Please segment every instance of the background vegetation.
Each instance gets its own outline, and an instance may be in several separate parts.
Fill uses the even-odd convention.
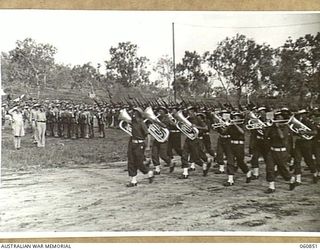
[[[277,48],[273,48],[267,44],[259,44],[253,40],[241,34],[237,34],[233,37],[227,37],[216,45],[213,45],[213,50],[201,54],[196,51],[186,51],[182,61],[176,64],[176,81],[173,80],[173,67],[172,60],[169,56],[165,55],[156,62],[152,62],[146,57],[138,54],[138,45],[128,42],[121,42],[110,49],[103,66],[99,64],[95,66],[88,62],[82,65],[64,65],[56,62],[55,57],[57,50],[54,45],[38,43],[30,38],[16,42],[16,46],[13,50],[2,53],[2,85],[6,92],[13,94],[24,94],[40,98],[88,99],[88,93],[94,93],[101,98],[107,101],[114,97],[116,101],[124,101],[121,93],[128,92],[137,96],[143,86],[143,95],[149,96],[171,97],[175,89],[178,98],[216,98],[236,104],[250,101],[261,102],[276,99],[290,103],[294,100],[301,105],[310,105],[320,102],[320,32],[315,35],[308,34],[295,40],[289,37],[283,45]]]

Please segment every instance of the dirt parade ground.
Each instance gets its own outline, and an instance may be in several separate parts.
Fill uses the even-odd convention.
[[[128,176],[126,169],[126,161],[127,136],[120,130],[108,129],[106,138],[67,140],[56,138],[48,138],[46,148],[40,149],[33,145],[30,133],[22,139],[22,150],[14,150],[10,130],[5,130],[2,134],[2,171],[0,206],[0,232],[68,232],[173,231],[226,231],[315,232],[320,232],[320,184],[312,184],[312,176],[306,169],[303,173],[303,184],[292,191],[288,191],[288,184],[281,177],[277,177],[276,192],[272,194],[264,194],[267,187],[263,163],[261,169],[261,178],[245,185],[245,175],[240,172],[236,174],[235,186],[229,187],[222,186],[227,176],[214,174],[214,168],[211,168],[207,177],[203,177],[201,167],[191,174],[188,180],[178,179],[182,172],[179,164],[170,174],[168,168],[163,168],[161,174],[157,176],[152,184],[148,183],[147,176],[138,175],[138,187],[127,188]]]

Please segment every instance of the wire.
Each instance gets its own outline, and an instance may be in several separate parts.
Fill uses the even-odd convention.
[[[307,23],[294,24],[280,25],[262,26],[224,26],[210,26],[193,24],[179,23],[176,24],[180,25],[196,27],[208,28],[223,29],[255,29],[274,28],[280,28],[285,27],[300,26],[309,25],[320,24],[320,22],[311,22]]]

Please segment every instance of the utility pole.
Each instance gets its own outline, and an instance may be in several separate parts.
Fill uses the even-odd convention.
[[[173,48],[173,83],[174,99],[174,103],[176,103],[176,87],[175,82],[176,78],[175,63],[175,41],[174,26],[174,21],[172,24],[172,32]]]

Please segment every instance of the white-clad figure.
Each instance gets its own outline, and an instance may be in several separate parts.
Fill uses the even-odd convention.
[[[38,140],[37,143],[37,147],[45,147],[45,141],[46,123],[46,112],[45,110],[41,105],[35,117],[36,121],[37,133],[38,131],[37,136]]]
[[[25,136],[24,124],[23,119],[23,114],[19,106],[15,107],[8,111],[11,117],[12,126],[14,139],[14,145],[15,149],[19,150],[21,147],[21,137],[24,136]]]
[[[37,144],[39,139],[38,138],[38,132],[37,128],[36,117],[38,110],[39,104],[35,104],[32,108],[30,112],[30,122],[32,127],[33,137],[33,143],[36,144]]]

